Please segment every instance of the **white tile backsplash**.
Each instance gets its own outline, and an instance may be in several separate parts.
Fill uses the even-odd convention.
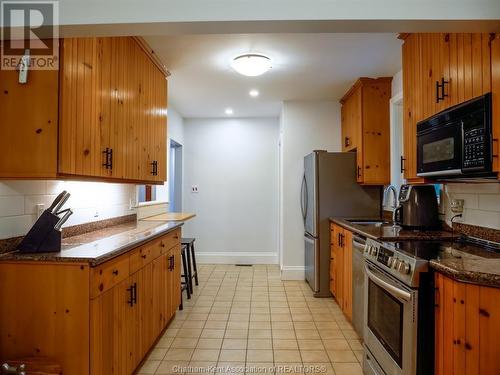
[[[136,209],[131,207],[131,202],[135,202],[136,194],[136,186],[129,184],[105,183],[70,181],[28,181],[15,180],[11,181],[0,181],[0,239],[18,236],[26,234],[35,221],[36,204],[44,204],[46,210],[61,191],[66,190],[72,194],[64,208],[70,208],[75,212],[63,226],[68,226],[106,219],[136,213]]]
[[[450,199],[464,199],[464,208],[463,217],[455,219],[454,221],[463,223],[473,225],[491,228],[500,229],[500,183],[452,183],[444,185],[443,202],[444,206],[446,222],[451,225],[451,219],[455,214],[451,212],[449,203]]]

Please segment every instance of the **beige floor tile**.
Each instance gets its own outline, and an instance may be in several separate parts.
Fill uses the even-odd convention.
[[[297,339],[273,339],[273,349],[282,350],[287,350],[298,349]]]
[[[248,337],[254,339],[270,339],[272,336],[272,331],[269,329],[249,329],[248,333]]]
[[[251,313],[254,314],[269,314],[270,310],[269,307],[252,307],[251,309]]]
[[[223,338],[225,333],[225,330],[217,329],[203,329],[203,332],[202,330],[200,338]]]
[[[312,314],[293,314],[292,312],[292,320],[295,321],[313,321]]]
[[[323,344],[322,340],[314,339],[299,339],[298,342],[299,348],[302,350],[324,350],[325,348]]]
[[[239,339],[225,338],[223,342],[222,347],[224,349],[246,349],[247,347],[247,339]]]
[[[223,321],[227,321],[229,318],[229,313],[210,313],[208,316],[208,320]]]
[[[217,361],[219,356],[219,349],[195,349],[191,358],[192,361]]]
[[[201,320],[187,320],[183,322],[182,327],[182,328],[186,329],[186,328],[190,329],[195,328],[203,328],[205,324],[205,321]]]
[[[273,321],[271,325],[273,330],[278,329],[294,330],[294,326],[292,322],[290,321]]]
[[[226,329],[224,337],[227,338],[231,338],[240,339],[247,338],[248,334],[248,330],[244,329]]]
[[[176,337],[191,338],[198,338],[200,335],[202,331],[202,329],[200,328],[183,328],[179,330],[176,336]]]
[[[316,330],[316,326],[314,322],[300,322],[295,321],[293,324],[296,330]]]
[[[249,325],[249,329],[266,329],[270,330],[271,328],[271,322],[269,321],[265,321],[259,322],[255,321],[251,321]]]
[[[214,373],[217,365],[217,361],[191,361],[187,367],[191,368],[191,372],[187,371],[186,374],[200,375],[201,374],[209,374]]]
[[[191,358],[194,349],[180,348],[170,348],[166,354],[164,358],[164,360],[170,361],[175,360],[189,361]]]
[[[338,325],[335,321],[326,321],[324,322],[316,321],[315,324],[318,330],[327,329],[339,330],[340,329]]]
[[[292,322],[292,316],[289,314],[277,314],[273,313],[271,316],[271,320],[274,322]]]
[[[208,316],[208,313],[192,313],[188,316],[187,320],[193,321],[196,320],[200,320],[202,321],[207,320]]]
[[[300,359],[301,359],[299,350],[274,350],[274,361],[277,362],[285,362],[283,363],[292,362],[296,362]]]
[[[324,344],[326,350],[349,350],[351,349],[349,344],[347,340],[343,339],[326,339],[328,340],[323,340],[323,344]]]
[[[222,349],[220,353],[219,362],[245,362],[246,358],[246,350],[240,349],[242,350],[236,349]]]
[[[175,337],[177,334],[179,330],[178,328],[168,328],[165,332],[163,336],[164,337]]]
[[[243,361],[219,361],[217,365],[217,370],[216,374],[229,374],[227,375],[243,374],[245,369],[245,362]]]
[[[249,326],[249,322],[247,321],[229,321],[227,325],[227,329],[243,329],[248,330]]]
[[[229,321],[246,322],[250,321],[249,320],[249,313],[237,313],[231,312],[230,316],[229,317]]]
[[[248,349],[268,349],[268,350],[273,348],[272,340],[270,339],[255,339],[249,338],[247,344]]]
[[[336,375],[362,375],[362,370],[361,366],[357,363],[334,363],[333,366]]]
[[[364,354],[364,351],[362,350],[355,350],[354,353],[359,363],[362,363]]]
[[[329,358],[327,352],[324,350],[301,350],[301,354],[302,360],[305,363],[325,363],[329,362]]]
[[[314,329],[315,330],[309,329],[311,330],[297,329],[295,331],[297,339],[320,339],[320,335],[318,331]]]
[[[198,342],[198,338],[189,338],[177,337],[172,343],[171,348],[194,348],[196,347]]]
[[[363,350],[362,342],[359,340],[354,339],[350,339],[348,340],[347,340],[352,350]]]
[[[174,340],[174,337],[167,337],[163,336],[158,342],[156,346],[158,348],[164,348],[168,349],[171,345]]]
[[[227,324],[227,322],[225,321],[206,321],[204,328],[207,329],[225,329]]]
[[[251,375],[255,375],[262,374],[260,375],[269,374],[273,374],[274,372],[274,366],[272,362],[251,362],[247,361],[246,366],[246,374]]]
[[[278,330],[272,330],[272,335],[273,339],[296,339],[295,332],[292,330],[282,330],[276,329]]]
[[[330,339],[339,339],[344,337],[343,332],[339,330],[324,329],[319,331],[321,338],[325,340]]]
[[[280,375],[289,374],[293,375],[296,374],[304,374],[303,368],[303,364],[300,362],[290,362],[292,361],[284,362],[276,362],[275,360],[275,367],[276,375]]]
[[[247,362],[273,362],[273,351],[269,350],[248,349],[247,353],[247,357],[246,358]]]
[[[161,361],[159,360],[148,360],[150,359],[146,360],[138,372],[138,374],[155,374],[156,371],[159,366]]]
[[[346,339],[359,339],[359,337],[356,332],[352,329],[348,329],[350,330],[342,330],[342,334],[344,335]]]
[[[257,314],[251,313],[250,316],[250,321],[253,322],[269,322],[270,320],[270,315],[269,313],[265,314]]]
[[[330,350],[329,349],[328,354],[332,363],[341,362],[356,362],[358,361],[353,351],[349,350]]]
[[[201,349],[220,349],[222,345],[223,339],[221,338],[200,338],[197,344],[196,348]]]

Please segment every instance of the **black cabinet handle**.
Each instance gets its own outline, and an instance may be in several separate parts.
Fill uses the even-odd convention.
[[[137,283],[134,283],[132,287],[133,294],[132,292],[133,299],[133,303],[136,304],[137,304]]]
[[[445,86],[450,83],[449,82],[449,81],[444,79],[442,76],[441,81],[442,82],[436,81],[436,103],[438,103],[442,100],[449,96],[446,92],[445,90]],[[441,90],[441,94],[440,92]]]
[[[350,143],[350,139],[349,137],[345,137],[344,142],[344,146],[347,147],[349,146],[351,142]]]
[[[158,160],[157,162],[156,160],[151,162],[152,169],[151,171],[151,175],[156,176],[158,175]]]
[[[400,162],[400,169],[402,174],[405,170],[404,164],[405,164],[406,159],[402,156],[401,155]]]
[[[115,270],[111,273],[114,273],[112,274],[116,276],[120,273],[119,272],[118,270]]]
[[[440,99],[441,101],[439,90],[439,81],[436,81],[435,84],[435,90],[436,94],[435,95],[436,99],[436,103],[439,103]]]
[[[134,292],[133,290],[134,288],[132,284],[130,287],[125,290],[130,293],[129,300],[127,302],[128,305],[132,307],[134,303]]]
[[[357,177],[360,178],[361,176],[361,167],[359,166],[357,166]]]
[[[105,167],[105,169],[111,169],[111,149],[107,147],[106,147],[104,151],[101,152],[104,154],[104,158],[105,160],[103,164],[101,165]]]

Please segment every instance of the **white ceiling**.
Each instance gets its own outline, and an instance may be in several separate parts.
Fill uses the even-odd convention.
[[[180,113],[184,117],[223,117],[225,107],[231,107],[234,111],[234,117],[249,117],[278,116],[281,108],[281,102],[285,100],[298,100],[339,99],[359,76],[373,77],[391,76],[401,69],[401,43],[396,34],[379,33],[365,34],[338,34],[267,34],[187,35],[155,36],[145,38],[165,64],[172,74],[169,78],[169,101]],[[234,56],[247,52],[259,52],[267,55],[272,58],[273,68],[261,77],[247,77],[237,74],[230,66],[230,61]],[[253,88],[257,89],[261,92],[259,98],[251,98],[247,92]]]

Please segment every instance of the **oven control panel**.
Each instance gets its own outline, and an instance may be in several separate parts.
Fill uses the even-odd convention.
[[[428,262],[422,259],[409,256],[395,247],[392,243],[382,243],[371,239],[367,239],[364,251],[364,258],[377,265],[388,272],[395,277],[412,286],[418,285],[418,274],[428,269]]]

